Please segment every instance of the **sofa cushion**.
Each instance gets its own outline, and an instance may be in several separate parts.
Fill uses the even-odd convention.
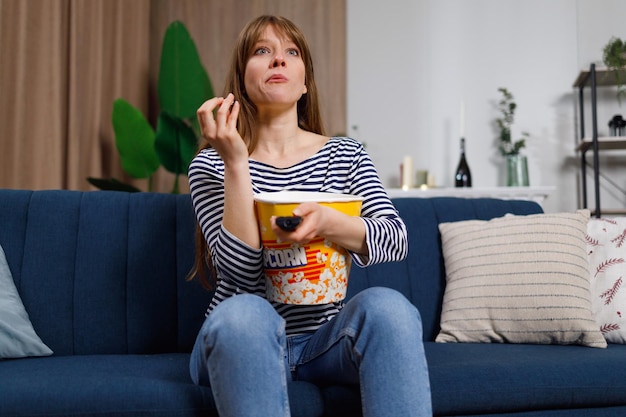
[[[591,311],[588,266],[585,238],[589,216],[588,210],[574,213],[559,213],[524,216],[507,216],[486,221],[478,220],[440,224],[447,279],[441,318],[441,330],[435,341],[442,342],[490,342],[580,344],[593,347],[606,347],[606,342],[593,318]]]
[[[210,388],[193,385],[189,373],[189,354],[172,353],[148,355],[91,355],[57,356],[3,361],[0,367],[0,415],[41,416],[105,416],[109,417],[180,416],[218,416]],[[304,417],[317,417],[323,414],[323,399],[321,391],[313,384],[299,381],[289,383],[289,396],[293,416]]]
[[[434,414],[439,415],[485,415],[493,413],[512,413],[537,410],[588,409],[580,414],[561,414],[566,416],[625,415],[618,412],[599,414],[589,408],[600,407],[610,411],[612,407],[625,406],[626,379],[621,372],[613,371],[626,369],[626,345],[609,344],[608,349],[590,349],[574,345],[546,345],[482,343],[440,343],[426,342],[425,350],[429,366]]]
[[[32,356],[45,356],[53,354],[50,348],[44,344],[36,333],[32,325],[13,280],[10,270],[7,264],[5,254],[0,245],[0,358],[18,358]]]
[[[626,282],[626,222],[626,218],[594,218],[589,221],[587,235],[587,248],[589,256],[592,306],[594,316],[607,341],[615,343],[626,343]]]
[[[190,352],[211,296],[196,282],[187,282],[185,278],[193,265],[195,219],[189,195],[175,195],[154,193],[84,192],[61,190],[30,191],[26,190],[2,190],[3,197],[0,201],[0,244],[4,249],[13,277],[31,321],[38,334],[56,355],[91,354]]]
[[[0,368],[0,408],[3,415],[33,416],[37,415],[56,416],[93,415],[131,416],[135,415],[178,416],[195,415],[193,410],[215,411],[211,391],[193,385],[187,372],[189,356],[185,354],[165,354],[161,355],[92,355],[58,356],[5,361]]]

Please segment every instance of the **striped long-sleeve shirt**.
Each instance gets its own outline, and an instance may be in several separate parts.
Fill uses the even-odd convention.
[[[366,242],[369,252],[367,257],[351,254],[355,264],[361,267],[373,264],[404,259],[408,252],[408,244],[406,227],[384,189],[371,159],[361,144],[353,139],[341,137],[333,137],[313,156],[288,168],[278,168],[250,159],[249,166],[254,193],[280,191],[284,190],[326,192],[358,195],[364,197],[361,214],[366,230]],[[223,300],[240,293],[250,293],[265,297],[265,289],[262,256],[262,248],[253,248],[241,241],[222,226],[224,189],[224,163],[214,149],[209,148],[200,152],[191,163],[189,171],[190,190],[194,207],[200,226],[207,241],[217,275],[217,288],[207,310],[207,315]],[[275,309],[286,321],[287,335],[314,332],[319,326],[332,319],[342,307],[341,303],[318,305],[288,305],[273,303]]]

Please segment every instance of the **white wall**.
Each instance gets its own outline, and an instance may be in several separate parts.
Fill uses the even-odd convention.
[[[545,211],[569,211],[577,208],[577,181],[579,162],[574,150],[578,133],[576,102],[577,91],[571,87],[580,69],[586,68],[592,62],[601,60],[602,48],[611,36],[626,37],[626,0],[348,0],[348,133],[366,144],[387,187],[399,185],[399,165],[404,155],[412,155],[416,169],[427,169],[435,175],[438,186],[452,186],[454,172],[458,159],[460,103],[465,102],[465,133],[474,187],[505,184],[504,159],[498,154],[494,122],[498,116],[495,105],[499,98],[498,87],[506,87],[514,94],[518,107],[513,135],[526,131],[531,134],[525,153],[529,156],[530,185],[555,185],[558,189],[544,204]],[[599,125],[603,130],[614,113],[625,113],[610,91],[603,94],[603,102],[599,112]],[[626,166],[626,158],[603,157],[606,172],[622,189],[626,189],[626,169],[617,170],[616,166]],[[602,187],[602,208],[626,206],[626,197],[608,184]]]

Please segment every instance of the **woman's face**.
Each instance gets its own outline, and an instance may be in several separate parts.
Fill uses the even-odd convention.
[[[271,24],[269,25],[254,46],[252,54],[248,60],[244,76],[244,81],[246,92],[251,101],[260,109],[266,106],[294,106],[302,95],[307,92],[305,81],[305,67],[298,48],[292,41],[279,35]]]

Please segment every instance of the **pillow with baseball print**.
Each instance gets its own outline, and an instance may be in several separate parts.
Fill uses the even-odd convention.
[[[626,343],[626,281],[626,230],[626,218],[593,218],[588,222],[587,241],[587,247],[589,260],[592,306],[592,312],[606,340],[613,343]]]

